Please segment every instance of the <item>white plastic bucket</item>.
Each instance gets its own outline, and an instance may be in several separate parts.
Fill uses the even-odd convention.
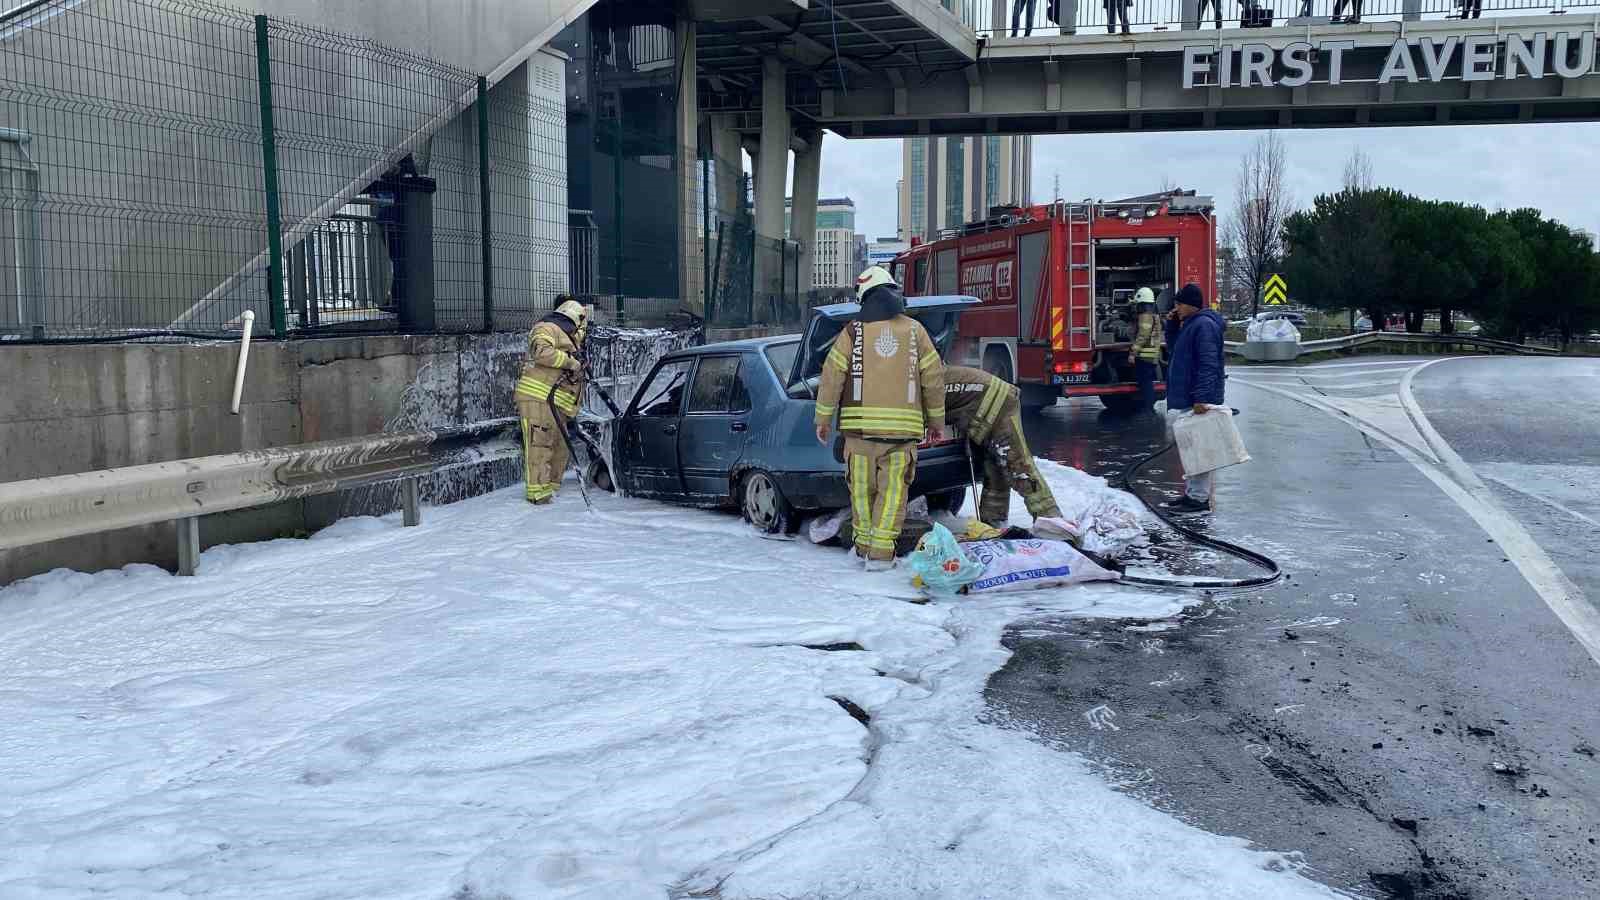
[[[1228,406],[1211,407],[1205,414],[1186,413],[1177,417],[1171,425],[1185,475],[1190,477],[1245,462],[1250,460]]]

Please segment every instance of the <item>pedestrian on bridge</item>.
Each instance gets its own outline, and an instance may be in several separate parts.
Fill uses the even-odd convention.
[[[539,320],[530,331],[528,351],[515,390],[515,398],[521,422],[524,453],[525,496],[528,502],[540,505],[550,503],[558,489],[569,460],[565,433],[569,422],[576,417],[582,394],[582,366],[578,356],[585,338],[588,309],[571,297],[563,295],[556,309]]]
[[[1129,23],[1129,9],[1133,0],[1102,0],[1107,12],[1107,23],[1108,33],[1112,34],[1116,33],[1116,27],[1119,17],[1121,21],[1121,34],[1130,34]]]
[[[1198,27],[1198,20],[1204,20],[1206,10],[1208,3],[1214,11],[1216,28],[1220,31],[1223,27],[1222,8],[1221,9],[1222,0],[1199,0],[1198,4],[1197,21],[1197,29]]]
[[[1206,307],[1204,295],[1198,285],[1189,282],[1180,290],[1166,327],[1166,338],[1171,354],[1168,370],[1166,418],[1168,429],[1182,416],[1207,413],[1215,406],[1220,414],[1230,414],[1224,407],[1224,334],[1226,323],[1219,313]],[[1168,509],[1190,512],[1207,510],[1212,507],[1214,487],[1213,472],[1184,477],[1185,490],[1180,497],[1165,504]]]

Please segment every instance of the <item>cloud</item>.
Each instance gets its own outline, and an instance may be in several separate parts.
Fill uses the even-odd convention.
[[[1491,209],[1533,207],[1576,228],[1600,232],[1600,211],[1594,205],[1595,146],[1600,143],[1600,124],[1532,124],[1281,131],[1289,164],[1289,187],[1299,204],[1308,206],[1317,194],[1338,189],[1345,160],[1358,145],[1372,158],[1376,182],[1424,197],[1472,203]],[[1065,199],[1112,198],[1157,191],[1165,180],[1212,195],[1226,215],[1241,158],[1261,131],[1054,135],[1034,138],[1033,200],[1049,200],[1057,173]],[[829,133],[824,143],[821,193],[829,196],[848,195],[856,202],[858,230],[874,238],[895,233],[897,204],[894,186],[901,177],[900,140],[846,140]]]

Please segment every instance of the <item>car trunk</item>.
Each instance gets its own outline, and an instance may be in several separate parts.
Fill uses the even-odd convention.
[[[847,323],[859,313],[859,303],[848,302],[817,307],[808,323],[788,381],[789,392],[793,395],[799,390],[814,398],[815,381],[820,374],[823,361],[832,344]],[[933,339],[941,357],[947,354],[954,340],[961,310],[980,303],[975,296],[946,295],[907,298],[907,314],[920,321]]]

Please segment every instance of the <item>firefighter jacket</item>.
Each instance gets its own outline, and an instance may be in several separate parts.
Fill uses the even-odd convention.
[[[964,437],[978,444],[984,443],[996,422],[1009,410],[1016,411],[1019,389],[997,377],[978,369],[961,366],[945,366],[945,390],[946,422],[961,431]]]
[[[1129,352],[1139,360],[1146,362],[1159,362],[1163,337],[1163,329],[1158,316],[1153,313],[1143,313],[1138,316],[1138,330]]]
[[[933,341],[920,323],[902,314],[886,320],[870,322],[852,321],[839,333],[823,364],[814,419],[818,425],[829,423],[837,409],[842,432],[866,438],[919,441],[929,426],[942,424],[946,414],[943,365]]]
[[[529,335],[529,346],[516,387],[516,395],[520,398],[529,398],[547,403],[554,391],[556,409],[568,416],[576,415],[581,394],[581,369],[574,340],[555,322],[541,321],[534,326]]]

